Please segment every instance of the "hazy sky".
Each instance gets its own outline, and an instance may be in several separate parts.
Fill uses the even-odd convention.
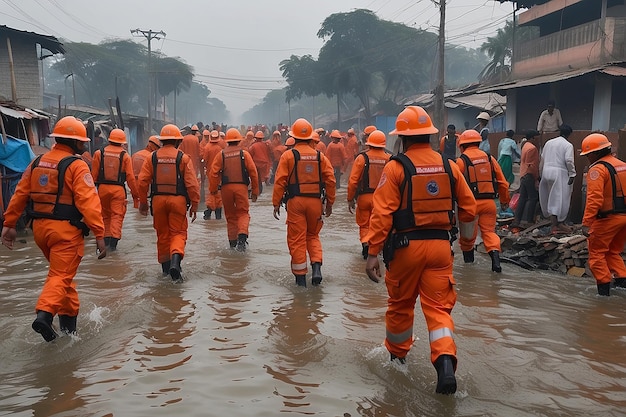
[[[315,36],[324,19],[333,13],[348,12],[360,8],[372,10],[381,18],[436,32],[439,24],[439,10],[431,0],[224,0],[180,0],[176,1],[158,0],[0,0],[0,24],[21,30],[31,31],[74,42],[98,43],[106,39],[119,38],[132,39],[131,28],[166,32],[164,39],[152,41],[152,48],[168,56],[178,57],[194,68],[196,80],[207,85],[212,92],[212,96],[223,101],[234,118],[259,102],[269,90],[286,86],[279,69],[279,62],[293,55],[316,55],[324,42]],[[447,0],[446,27],[447,42],[470,47],[478,47],[513,15],[513,2],[502,3],[496,0]],[[135,41],[147,44],[146,38],[136,37]]]

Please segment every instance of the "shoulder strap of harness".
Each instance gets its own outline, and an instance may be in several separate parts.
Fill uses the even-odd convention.
[[[614,213],[626,213],[626,203],[623,192],[623,186],[620,182],[619,196],[618,194],[617,185],[618,178],[617,173],[614,166],[606,161],[600,160],[591,165],[601,164],[606,167],[609,172],[611,180],[613,201],[612,202],[612,210],[597,213],[599,218],[605,217],[609,214]]]

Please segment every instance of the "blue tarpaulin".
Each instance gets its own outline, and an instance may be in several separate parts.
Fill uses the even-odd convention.
[[[28,142],[24,140],[15,138],[11,136],[7,135],[6,143],[0,142],[0,164],[15,172],[23,173],[35,156]],[[0,138],[2,138],[1,133]]]

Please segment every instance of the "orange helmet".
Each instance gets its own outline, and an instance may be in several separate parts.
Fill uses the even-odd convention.
[[[392,135],[401,135],[406,136],[431,134],[438,133],[438,129],[433,125],[430,117],[422,107],[416,106],[407,106],[397,117],[395,124],[396,128],[388,134]]]
[[[355,133],[355,132],[353,128],[349,128],[351,129],[348,129],[347,133],[349,134],[347,135],[354,135]]]
[[[252,138],[254,137],[254,133],[250,130],[249,129],[246,133],[246,138]]]
[[[210,131],[206,129],[204,129],[202,134],[204,135],[202,136],[206,136],[209,137],[210,135]]]
[[[55,137],[73,139],[78,140],[84,142],[90,142],[90,140],[87,136],[87,132],[85,127],[83,123],[78,119],[72,116],[65,116],[56,123],[53,130],[52,134],[49,136]]]
[[[281,133],[277,130],[273,132],[272,135],[273,136],[281,136]]]
[[[194,124],[191,128],[191,131],[199,131],[198,126]]]
[[[608,139],[604,134],[596,133],[592,133],[584,138],[582,142],[580,156],[584,155],[607,148],[611,147],[611,143]]]
[[[288,137],[285,143],[286,146],[294,146],[295,144],[296,143],[294,138],[292,137]]]
[[[265,137],[263,132],[259,130],[260,131],[257,131],[254,135],[254,137],[260,139],[264,139],[264,137]]]
[[[155,135],[151,135],[153,136],[150,136],[148,141],[159,147],[161,146],[161,145],[157,136]]]
[[[301,140],[308,140],[312,138],[313,129],[311,124],[307,120],[303,118],[298,118],[293,124],[289,133],[294,139]]]
[[[237,142],[242,140],[243,138],[241,134],[238,129],[234,128],[229,128],[231,129],[228,129],[225,135],[225,138],[226,142]]]
[[[370,125],[364,128],[364,133],[369,135],[370,134],[374,131],[376,130],[376,126],[372,125]]]
[[[386,145],[386,137],[384,133],[382,131],[378,130],[374,130],[374,131],[370,133],[366,142],[365,145],[376,147],[384,148]]]
[[[479,143],[482,141],[482,137],[479,132],[473,129],[466,129],[460,136],[457,144],[458,146],[465,145],[473,143]]]
[[[212,130],[210,133],[210,142],[219,142],[220,132],[216,130]]]
[[[337,139],[341,139],[342,137],[341,133],[337,130],[333,130],[330,135],[331,138]]]
[[[312,134],[312,139],[316,142],[320,142],[320,137],[318,132],[314,131]]]
[[[160,141],[167,140],[179,140],[184,139],[182,135],[179,128],[173,124],[167,124],[162,127],[159,137]]]
[[[125,132],[123,130],[116,128],[111,131],[109,135],[108,141],[112,143],[123,144],[127,144]]]

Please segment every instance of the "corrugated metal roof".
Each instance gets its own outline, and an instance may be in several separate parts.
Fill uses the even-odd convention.
[[[622,68],[615,66],[596,66],[598,67],[593,67],[552,74],[539,76],[526,79],[517,80],[476,89],[476,93],[483,93],[497,91],[505,91],[511,89],[524,87],[548,83],[559,81],[584,75],[596,71],[606,72],[610,68]]]
[[[56,37],[48,35],[43,35],[33,32],[24,31],[12,28],[5,25],[0,25],[0,35],[4,35],[9,37],[14,36],[19,36],[27,38],[40,45],[54,54],[59,53],[65,54],[65,51],[63,45]]]

